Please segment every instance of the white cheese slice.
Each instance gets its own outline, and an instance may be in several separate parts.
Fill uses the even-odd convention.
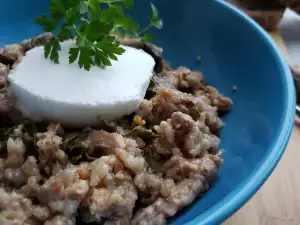
[[[9,77],[11,88],[18,102],[19,107],[25,116],[35,121],[44,120],[56,121],[71,126],[88,126],[97,124],[99,119],[112,120],[135,111],[139,103],[144,97],[151,78],[155,62],[151,56],[143,51],[131,47],[121,46],[126,50],[124,54],[118,57],[118,61],[112,61],[112,66],[104,69],[94,67],[89,71],[79,68],[77,61],[73,64],[69,64],[68,59],[68,53],[70,48],[75,46],[74,40],[68,40],[61,44],[62,49],[60,53],[60,64],[55,64],[44,57],[44,51],[43,47],[37,47],[27,52],[20,63],[11,73]]]

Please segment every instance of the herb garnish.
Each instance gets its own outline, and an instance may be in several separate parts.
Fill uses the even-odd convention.
[[[117,56],[122,54],[126,51],[116,41],[115,35],[122,37],[136,38],[145,41],[153,39],[147,32],[151,27],[162,28],[162,21],[159,17],[157,10],[151,3],[152,13],[150,24],[140,31],[139,25],[129,16],[125,13],[125,9],[134,6],[134,0],[51,0],[50,10],[49,8],[50,16],[42,15],[36,18],[35,22],[42,26],[44,32],[51,32],[55,31],[59,33],[48,43],[44,46],[44,56],[57,64],[59,63],[59,53],[61,49],[60,41],[68,39],[72,39],[76,37],[76,47],[69,50],[69,64],[73,63],[79,58],[78,63],[80,68],[90,70],[91,66],[96,66],[100,67],[111,66],[111,60],[118,60]]]

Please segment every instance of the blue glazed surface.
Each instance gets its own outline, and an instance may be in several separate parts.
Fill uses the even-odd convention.
[[[220,170],[218,178],[208,193],[184,210],[169,223],[173,225],[218,224],[244,204],[260,187],[275,167],[285,148],[292,129],[294,116],[295,98],[293,82],[288,68],[267,34],[252,21],[235,9],[220,1],[206,0],[152,0],[159,10],[164,23],[164,29],[153,31],[158,39],[157,43],[164,48],[164,56],[175,66],[183,65],[195,69],[201,69],[207,78],[208,83],[216,87],[222,92],[233,99],[234,105],[231,113],[223,118],[226,124],[221,133],[221,147],[227,150],[224,163]],[[10,43],[16,43],[40,33],[40,29],[32,21],[33,17],[46,12],[48,1],[27,0],[2,0],[1,3],[6,5],[0,9],[0,46]],[[150,12],[149,0],[137,1],[136,9],[131,14],[144,25]],[[195,59],[199,54],[202,58],[201,66],[196,66]],[[233,94],[232,85],[237,85],[238,91]]]

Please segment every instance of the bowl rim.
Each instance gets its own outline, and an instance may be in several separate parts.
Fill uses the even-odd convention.
[[[260,188],[271,174],[277,165],[283,154],[290,138],[294,125],[296,101],[294,84],[291,72],[282,54],[269,34],[251,18],[236,7],[222,0],[215,0],[215,3],[226,9],[231,11],[237,15],[255,29],[260,36],[265,40],[272,52],[277,62],[284,77],[285,86],[284,91],[285,102],[281,120],[280,119],[281,126],[274,139],[275,140],[270,147],[270,152],[265,159],[250,175],[246,180],[232,191],[229,195],[205,212],[193,218],[193,219],[186,223],[186,225],[203,225],[218,224],[226,219],[234,213],[246,203]]]

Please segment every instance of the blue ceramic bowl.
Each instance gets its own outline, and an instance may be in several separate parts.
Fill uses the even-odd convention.
[[[291,133],[293,125],[295,105],[295,97],[293,81],[288,68],[269,36],[256,24],[249,18],[234,8],[220,1],[208,0],[151,0],[157,7],[164,22],[164,29],[153,31],[158,39],[158,44],[164,48],[164,56],[175,66],[185,65],[193,69],[201,69],[206,76],[208,83],[215,86],[222,92],[233,99],[234,105],[231,113],[224,117],[226,125],[221,132],[222,147],[227,150],[224,163],[220,170],[218,178],[210,191],[170,221],[170,224],[178,225],[187,224],[218,224],[229,216],[245,203],[261,186],[273,170],[283,153]],[[1,28],[0,45],[19,42],[23,39],[32,37],[42,31],[32,22],[32,18],[47,11],[48,1],[26,0],[1,0],[6,5],[0,9],[0,20]],[[147,17],[150,13],[149,1],[142,0],[137,2],[133,15],[141,24],[145,24]],[[198,67],[195,63],[195,59],[199,54],[203,61]],[[237,85],[238,91],[233,94],[232,85]]]

